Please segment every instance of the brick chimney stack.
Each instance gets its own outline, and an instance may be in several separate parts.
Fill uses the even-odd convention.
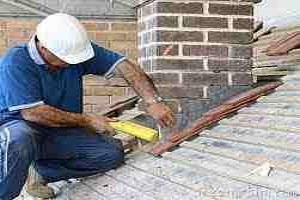
[[[253,18],[253,0],[149,0],[141,3],[138,9],[138,34],[139,60],[146,72],[152,76],[159,89],[160,94],[178,111],[187,119],[191,121],[201,116],[202,113],[215,106],[229,97],[242,91],[250,87],[253,81],[251,76],[252,58],[252,47],[248,45],[252,38]]]

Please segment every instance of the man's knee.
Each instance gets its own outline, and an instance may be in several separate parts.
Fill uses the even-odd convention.
[[[124,163],[125,158],[125,154],[123,149],[117,148],[113,150],[111,154],[112,157],[115,161],[115,167],[117,167]]]
[[[1,133],[2,137],[7,144],[6,145],[7,151],[15,152],[19,152],[19,156],[33,156],[35,149],[35,143],[33,135],[33,129],[24,122],[22,121],[17,121],[8,124],[1,127]]]
[[[124,151],[124,150],[118,147],[114,144],[111,144],[110,147],[105,149],[105,152],[99,152],[98,157],[97,155],[94,161],[97,163],[95,163],[98,168],[103,170],[106,171],[117,168],[118,167],[124,163],[125,156]]]
[[[22,122],[17,121],[13,123],[8,123],[2,126],[0,130],[0,134],[1,138],[0,142],[1,146],[0,163],[0,199],[4,198],[11,199],[17,196],[20,192],[25,181],[27,173],[28,168],[30,164],[34,158],[34,150],[33,139],[29,133],[31,127],[25,126],[27,125]]]

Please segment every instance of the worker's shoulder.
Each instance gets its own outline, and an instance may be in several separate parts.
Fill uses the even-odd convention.
[[[1,64],[0,62],[1,67],[8,66],[24,66],[29,64],[32,63],[26,45],[18,45],[20,46],[16,46],[9,49],[3,57],[1,57]]]

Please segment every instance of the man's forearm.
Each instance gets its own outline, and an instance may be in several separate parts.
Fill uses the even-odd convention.
[[[35,107],[22,110],[21,109],[21,114],[24,119],[28,121],[34,122],[39,124],[51,127],[85,127],[89,125],[89,119],[86,115],[77,113],[67,112],[48,105],[42,105]]]
[[[138,95],[142,97],[145,102],[145,103],[150,104],[154,102],[155,98],[158,94],[156,89],[152,81],[147,74],[145,74],[143,70],[136,64],[128,60],[127,60],[119,64],[117,68],[120,73],[121,71],[121,73],[125,79]]]

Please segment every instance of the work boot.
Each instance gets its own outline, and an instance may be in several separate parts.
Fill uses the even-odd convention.
[[[49,199],[54,198],[57,196],[52,188],[47,186],[47,182],[40,176],[34,168],[35,167],[30,166],[29,171],[28,177],[26,183],[25,189],[27,193],[31,196],[43,199]]]

